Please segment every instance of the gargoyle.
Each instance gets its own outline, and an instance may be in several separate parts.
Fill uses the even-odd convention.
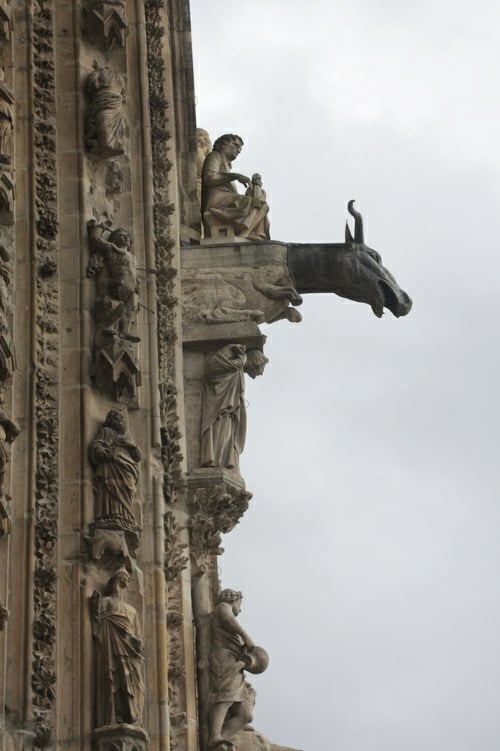
[[[406,315],[411,310],[412,300],[399,286],[394,278],[382,264],[380,254],[364,244],[362,216],[353,208],[354,201],[350,201],[347,208],[355,221],[354,238],[347,225],[345,243],[319,244],[289,244],[275,241],[231,242],[208,244],[184,248],[182,255],[183,317],[186,324],[201,322],[209,324],[226,323],[245,320],[270,323],[283,318],[296,322],[301,320],[300,313],[292,306],[302,304],[301,294],[320,292],[332,292],[340,296],[370,305],[376,316],[381,317],[385,307],[397,317]]]
[[[354,208],[352,199],[348,204],[348,211],[354,217],[355,225],[354,238],[346,222],[346,239],[344,244],[288,244],[288,266],[296,289],[299,293],[332,292],[342,297],[369,304],[377,317],[382,317],[385,308],[389,309],[396,318],[408,314],[412,305],[410,297],[401,289],[392,275],[383,265],[379,253],[365,245],[362,216]]]

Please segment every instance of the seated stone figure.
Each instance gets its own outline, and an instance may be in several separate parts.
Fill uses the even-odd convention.
[[[231,171],[232,162],[239,154],[243,145],[242,138],[233,134],[224,134],[213,143],[213,150],[205,159],[202,172],[202,194],[201,209],[205,238],[230,239],[234,236],[251,240],[269,240],[269,224],[267,218],[269,207],[264,197],[256,197],[251,190],[245,195],[239,194],[234,183],[239,182],[248,188],[253,183],[247,176]]]

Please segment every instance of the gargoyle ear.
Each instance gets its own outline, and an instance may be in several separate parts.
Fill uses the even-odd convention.
[[[352,245],[354,241],[353,237],[352,235],[347,221],[346,220],[345,233],[345,239],[346,245]]]

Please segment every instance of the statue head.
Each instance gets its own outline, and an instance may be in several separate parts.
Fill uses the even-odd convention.
[[[131,580],[130,575],[125,567],[121,566],[112,576],[109,580],[106,587],[106,593],[109,594],[120,589],[125,589],[129,585]]]
[[[115,430],[120,433],[126,433],[126,420],[124,415],[122,411],[118,409],[111,409],[108,413],[104,422],[103,427],[109,427]]]
[[[254,173],[252,176],[252,183],[254,183],[260,186],[262,186],[262,178],[261,174],[257,173]]]
[[[253,379],[258,376],[262,376],[266,365],[269,361],[267,357],[258,349],[253,349],[251,350],[247,350],[247,357],[244,369],[247,374]]]
[[[231,163],[240,153],[244,143],[241,137],[235,134],[225,134],[216,139],[213,145],[213,150],[221,152]]]
[[[113,230],[109,236],[109,241],[118,247],[130,247],[132,243],[131,236],[129,232],[123,228],[117,228]]]
[[[234,615],[238,615],[240,611],[241,607],[241,601],[243,597],[242,592],[230,589],[224,589],[218,594],[216,601],[217,604],[224,603],[231,605]]]

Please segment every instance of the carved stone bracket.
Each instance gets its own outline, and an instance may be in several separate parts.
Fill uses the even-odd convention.
[[[148,748],[149,740],[147,733],[141,728],[132,725],[122,724],[121,725],[98,728],[92,734],[93,747],[94,751],[144,751]]]
[[[191,554],[194,562],[200,571],[206,571],[209,564],[209,557],[213,555],[219,555],[223,552],[221,535],[229,533],[239,522],[248,507],[252,494],[244,489],[241,483],[236,482],[229,474],[220,470],[208,470],[204,476],[204,470],[196,470],[189,480],[190,489],[189,498]]]

